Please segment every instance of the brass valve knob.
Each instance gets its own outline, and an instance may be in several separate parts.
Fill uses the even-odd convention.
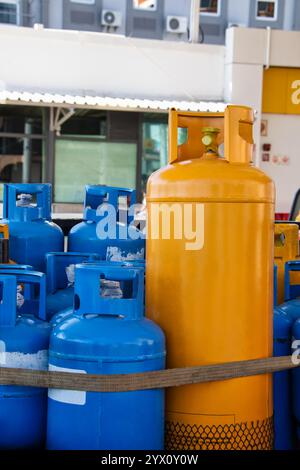
[[[202,130],[203,135],[202,140],[202,142],[205,147],[205,153],[211,153],[218,154],[218,141],[217,143],[218,136],[220,132],[220,129],[212,127],[204,127]]]

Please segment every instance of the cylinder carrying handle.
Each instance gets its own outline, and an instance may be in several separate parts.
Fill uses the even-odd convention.
[[[13,264],[0,264],[0,273],[1,275],[4,269],[4,271],[21,270],[32,271],[33,269],[33,267],[29,265]]]
[[[7,274],[13,270],[18,270],[33,271],[33,267],[29,265],[13,264],[0,264],[0,274],[5,273],[3,274]],[[30,299],[33,297],[33,286],[31,285],[25,284],[24,287],[24,294],[25,298]]]
[[[106,203],[111,205],[115,208],[118,222],[120,212],[119,203],[120,197],[127,197],[127,214],[126,218],[128,224],[133,221],[134,217],[128,214],[128,208],[136,203],[136,191],[131,189],[115,187],[106,186],[102,185],[87,185],[86,188],[84,204],[84,212],[83,216],[84,220],[98,221],[101,217],[97,212],[97,209],[102,205]]]
[[[103,315],[120,316],[127,320],[133,320],[143,317],[144,277],[144,271],[143,267],[113,266],[113,262],[106,266],[102,264],[86,265],[82,264],[76,266],[75,273],[75,312],[79,315],[92,314]],[[108,281],[119,281],[123,283],[130,283],[132,289],[125,289],[129,293],[127,298],[113,298],[101,296],[101,282],[102,278]]]
[[[68,281],[66,273],[66,269],[69,265],[74,264],[78,264],[91,261],[92,262],[100,260],[101,256],[96,253],[65,252],[53,252],[46,254],[46,268],[47,288],[47,292],[51,294],[55,293],[57,290],[66,288],[68,285]]]
[[[3,219],[25,221],[44,219],[42,220],[51,220],[51,212],[52,190],[51,184],[34,184],[26,183],[24,184],[4,183],[3,204]],[[28,195],[37,197],[33,205],[17,206],[18,196],[22,195]]]
[[[183,112],[172,109],[169,115],[169,163],[176,163],[187,160],[198,159],[205,153],[205,147],[201,138],[201,129],[210,127],[221,129],[216,141],[219,145],[224,141],[224,155],[226,160],[230,163],[250,163],[252,158],[253,142],[253,127],[254,117],[252,108],[244,106],[230,106],[226,107],[225,112],[209,113],[205,113]],[[178,128],[187,129],[187,141],[178,146]]]
[[[285,263],[284,284],[284,291],[285,301],[288,301],[294,299],[299,296],[300,296],[300,284],[298,284],[292,285],[290,281],[290,273],[293,272],[299,272],[300,270],[300,261],[289,261]]]
[[[24,284],[26,292],[30,294],[30,298],[27,298],[24,305],[22,307],[22,313],[27,314],[32,313],[38,318],[42,320],[46,320],[46,274],[35,271],[29,271],[22,269],[13,269],[9,268],[0,270],[0,275],[11,276],[15,276],[17,284]],[[36,299],[32,288],[35,284],[39,286],[39,295]],[[16,291],[15,294],[16,297]]]
[[[16,322],[17,312],[17,301],[16,297],[17,291],[17,281],[15,276],[6,276],[1,274],[0,277],[1,294],[0,311],[0,327],[11,327],[15,326]]]

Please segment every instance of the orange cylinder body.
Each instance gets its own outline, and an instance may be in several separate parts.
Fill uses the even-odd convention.
[[[299,228],[297,224],[289,223],[291,224],[279,224],[275,223],[275,239],[274,260],[277,267],[277,304],[279,305],[283,303],[285,299],[284,294],[284,284],[285,262],[299,259]],[[291,284],[299,284],[300,280],[299,273],[295,272],[290,273]]]
[[[272,332],[274,208],[274,189],[272,181],[263,173],[250,165],[252,120],[252,110],[242,107],[228,107],[224,114],[199,114],[170,112],[170,165],[154,173],[150,178],[147,191],[148,223],[146,289],[146,315],[161,326],[167,337],[167,364],[169,368],[196,366],[234,361],[272,357]],[[271,449],[273,440],[272,409],[272,377],[267,375],[173,388],[166,392],[166,448],[171,450],[260,449]],[[225,142],[225,159],[208,155],[202,157],[201,128],[206,125],[220,127],[219,143]],[[177,127],[188,127],[188,141],[177,148]]]

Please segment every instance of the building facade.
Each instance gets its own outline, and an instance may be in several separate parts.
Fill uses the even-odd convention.
[[[52,182],[54,190],[55,211],[76,211],[83,200],[84,184],[102,184],[135,187],[141,200],[145,191],[148,175],[167,163],[168,136],[167,132],[168,110],[172,108],[196,111],[222,111],[227,102],[252,106],[256,113],[254,132],[256,150],[253,162],[273,177],[278,187],[277,212],[288,212],[294,195],[300,185],[297,178],[299,138],[296,130],[300,123],[300,103],[298,92],[300,77],[299,2],[293,0],[262,2],[252,0],[202,1],[197,42],[190,41],[190,1],[168,1],[82,0],[18,1],[9,0],[0,3],[0,125],[0,182]],[[184,34],[166,31],[168,17],[186,18],[187,29]],[[120,13],[116,27],[102,25],[103,11]],[[222,18],[225,33],[218,39],[208,37],[214,31],[213,20]],[[150,25],[159,18],[160,35],[150,33]],[[285,100],[274,100],[278,90],[285,89]],[[98,22],[95,30],[87,22],[94,15]],[[85,18],[86,23],[72,24],[76,19]],[[144,37],[135,28],[141,24]]]
[[[31,27],[35,24],[43,24],[45,28],[66,29],[99,32],[151,39],[162,39],[178,41],[188,41],[190,33],[190,19],[192,0],[5,0],[0,2],[0,23],[14,24],[21,26]],[[225,30],[232,25],[247,27],[298,30],[300,26],[300,10],[299,1],[295,0],[200,0],[199,5],[198,19],[199,33],[198,41],[213,44],[225,44]]]

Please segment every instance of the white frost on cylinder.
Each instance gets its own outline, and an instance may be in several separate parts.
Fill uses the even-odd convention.
[[[0,340],[0,366],[11,368],[20,368],[38,370],[48,370],[48,350],[41,350],[36,353],[24,353],[17,351],[12,352],[6,351],[6,345],[4,341]]]
[[[122,252],[121,248],[113,246],[109,246],[108,248],[107,246],[106,256],[106,260],[109,261],[122,261],[139,260],[143,260],[144,258],[144,249],[141,249],[141,250],[137,252],[131,253],[130,252],[125,254]]]
[[[67,266],[65,270],[68,281],[68,287],[73,286],[75,281],[75,264],[69,264],[71,265]]]

